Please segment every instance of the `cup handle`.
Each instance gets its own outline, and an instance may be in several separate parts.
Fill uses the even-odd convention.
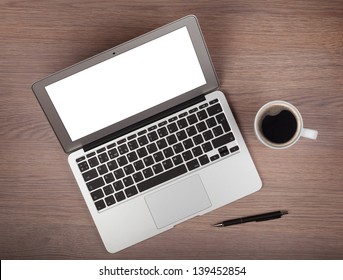
[[[316,130],[309,129],[305,128],[303,128],[301,136],[306,138],[316,140],[318,135],[318,131]]]

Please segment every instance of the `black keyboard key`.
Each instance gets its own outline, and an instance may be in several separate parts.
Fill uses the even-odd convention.
[[[151,131],[157,128],[157,127],[158,126],[154,125],[150,127],[149,126],[148,131]]]
[[[211,105],[212,105],[218,102],[218,99],[213,99],[215,100],[212,100],[208,103]]]
[[[198,112],[197,115],[199,120],[202,120],[207,118],[208,116],[205,110],[202,110]]]
[[[107,184],[108,184],[114,181],[115,180],[114,177],[112,173],[107,173],[109,174],[104,175],[104,178]]]
[[[119,146],[118,149],[118,150],[121,155],[127,153],[128,152],[128,148],[126,144],[123,144]]]
[[[199,105],[199,109],[203,109],[207,107],[208,107],[208,103],[206,103],[202,104],[200,107]]]
[[[180,118],[182,118],[188,115],[188,113],[186,112],[184,112],[180,114],[177,116]]]
[[[173,122],[177,120],[177,116],[175,116],[171,118],[167,121],[170,123]]]
[[[155,162],[158,162],[163,160],[164,158],[163,153],[160,151],[154,154],[153,155]]]
[[[206,130],[207,129],[206,125],[204,121],[201,122],[197,124],[196,123],[196,127],[199,133],[200,133]]]
[[[106,185],[108,186],[103,187],[103,190],[106,195],[110,195],[110,194],[114,193],[113,187],[110,185]]]
[[[199,110],[197,109],[199,108],[194,108],[190,110],[189,111],[190,115],[191,114]]]
[[[146,133],[147,131],[148,130],[143,130],[141,132],[140,130],[137,134],[139,135],[137,136],[140,136]]]
[[[85,160],[85,156],[83,156],[81,157],[76,159],[76,162],[80,162],[84,160]]]
[[[183,159],[186,161],[191,160],[193,157],[192,153],[190,152],[192,151],[187,151],[183,153],[182,152]]]
[[[135,139],[133,140],[129,142],[128,141],[128,146],[131,151],[138,148],[138,144],[136,140]]]
[[[126,138],[122,139],[117,142],[118,145],[122,144],[126,142]]]
[[[172,123],[167,126],[169,133],[173,133],[177,131],[178,129],[178,128],[176,124],[177,123]]]
[[[208,111],[209,116],[212,116],[221,112],[222,110],[221,106],[218,102],[218,104],[216,104],[207,108],[207,113]]]
[[[112,195],[105,198],[105,199],[107,206],[110,206],[116,203],[115,200],[114,196]]]
[[[225,146],[224,146],[220,148],[219,147],[218,151],[221,157],[228,155],[230,153],[227,147]]]
[[[170,147],[167,148],[163,150],[163,151],[165,158],[168,158],[174,155],[173,149]]]
[[[102,163],[107,162],[109,159],[106,153],[101,153],[103,154],[98,155],[98,158],[101,164]]]
[[[177,123],[179,127],[179,129],[182,129],[187,127],[188,125],[188,124],[185,118],[178,120]]]
[[[95,156],[95,152],[92,152],[88,154],[85,156],[88,158]]]
[[[87,183],[86,184],[89,191],[92,191],[98,188],[103,186],[104,184],[105,186],[105,183],[102,177],[100,177],[96,179]]]
[[[119,166],[123,166],[127,164],[128,162],[126,156],[121,156],[123,157],[119,157],[117,160],[117,161],[119,165]]]
[[[195,146],[194,145],[191,139],[187,139],[184,141],[183,142],[184,147],[186,150],[191,148]]]
[[[111,169],[111,171],[118,168],[118,166],[115,160],[113,160],[109,162],[108,161],[107,165],[110,171]]]
[[[99,154],[105,151],[107,149],[104,147],[102,148],[97,150],[96,152]]]
[[[211,130],[207,130],[209,131],[206,131],[202,134],[204,138],[205,141],[208,141],[214,138],[214,136]]]
[[[212,144],[209,142],[207,142],[203,144],[202,145],[203,150],[205,153],[210,151],[213,150]]]
[[[229,132],[231,129],[226,119],[225,118],[225,122],[224,120],[221,124],[223,127],[224,132]]]
[[[115,195],[114,195],[116,200],[118,201],[116,202],[119,202],[125,199],[126,199],[125,195],[123,191],[119,191],[121,192],[115,193]]]
[[[117,181],[113,183],[113,186],[116,191],[119,191],[123,189],[124,187],[123,183],[121,182],[123,181]]]
[[[216,118],[218,123],[221,124],[225,132],[227,132],[231,130],[231,129],[227,121],[226,117],[224,113],[222,113],[216,116]]]
[[[147,155],[148,155],[147,151],[145,147],[143,147],[137,150],[138,157],[139,156],[141,158],[146,156]]]
[[[99,165],[99,162],[97,158],[95,157],[92,158],[88,160],[89,165],[91,168],[96,166]]]
[[[126,156],[130,163],[131,162],[132,162],[138,159],[138,157],[135,151],[132,152],[127,154]]]
[[[147,144],[148,142],[148,140],[146,136],[144,135],[142,136],[137,139],[140,146],[143,146]]]
[[[105,164],[102,165],[97,167],[98,173],[101,175],[108,173],[108,169]]]
[[[144,168],[144,164],[142,160],[139,160],[133,163],[133,164],[136,170],[137,171],[138,171]]]
[[[111,149],[116,146],[116,143],[113,143],[109,145],[108,144],[107,149]]]
[[[193,136],[193,135],[197,134],[197,132],[195,126],[190,126],[192,127],[188,127],[186,130],[187,133],[189,137]]]
[[[151,131],[153,132],[148,133],[148,138],[150,142],[152,142],[158,139],[158,135],[157,135],[156,131]]]
[[[173,167],[173,163],[172,163],[171,159],[166,159],[168,160],[163,161],[162,164],[165,170],[169,169]]]
[[[104,193],[103,193],[102,189],[97,189],[99,190],[96,190],[92,192],[91,191],[91,196],[93,200],[94,201],[95,201],[103,197],[104,197]]]
[[[195,114],[191,114],[193,115],[189,115],[187,118],[189,125],[191,125],[197,122],[198,122],[198,120]]]
[[[177,131],[176,135],[179,141],[182,141],[187,138],[187,135],[185,131],[183,130],[178,132]]]
[[[211,118],[206,120],[206,125],[207,123],[208,128],[211,128],[217,125],[216,121],[214,117]]]
[[[135,134],[131,135],[126,138],[129,140],[131,140],[137,137],[137,135]],[[129,144],[129,143],[128,142],[128,144]]]
[[[167,123],[167,121],[163,121],[159,123],[158,126],[158,127],[165,126]]]
[[[111,159],[115,158],[119,156],[118,152],[116,148],[114,148],[108,151],[109,156]]]
[[[205,165],[205,164],[209,163],[209,159],[207,155],[206,154],[199,157],[199,161],[201,165]]]
[[[196,147],[192,149],[192,154],[193,152],[194,157],[197,157],[203,154],[203,152],[200,146]]]
[[[154,162],[153,158],[151,157],[153,156],[148,156],[143,159],[143,160],[145,164],[146,168],[147,167],[153,164]]]
[[[219,159],[219,155],[217,154],[210,157],[211,162],[212,161],[216,161],[215,160]]]
[[[172,145],[176,143],[177,141],[176,137],[173,133],[172,135],[170,135],[166,138],[169,145]]]
[[[125,188],[125,193],[127,197],[128,198],[133,196],[137,194],[138,192],[135,186],[131,186],[133,187],[130,187],[126,189]]]
[[[137,183],[143,180],[144,178],[141,172],[138,172],[132,175],[132,176],[135,182]]]
[[[183,163],[183,159],[182,159],[181,155],[177,155],[173,157],[172,158],[173,162],[175,166],[180,164]]]
[[[148,151],[149,154],[151,154],[157,151],[158,150],[156,144],[154,143],[152,143],[146,146],[146,147]]]
[[[173,146],[174,153],[178,154],[179,153],[183,152],[184,150],[184,149],[181,143],[178,143]]]
[[[239,147],[237,146],[233,146],[235,147],[230,148],[230,151],[231,153],[235,152],[239,150]]]
[[[222,146],[230,142],[235,140],[235,139],[232,133],[231,132],[227,134],[225,134],[219,137],[214,139],[213,141],[212,139],[212,143],[215,149],[216,148],[217,148]]]
[[[224,132],[221,126],[217,126],[211,130],[213,131],[213,132],[216,137],[222,135]]]
[[[197,159],[194,159],[186,163],[187,167],[188,167],[189,171],[193,170],[199,167],[200,167],[200,165]]]
[[[124,185],[127,187],[133,184],[134,183],[132,178],[133,177],[129,176],[127,177],[126,177],[122,180]]]
[[[165,139],[158,139],[160,140],[156,141],[156,143],[159,149],[165,149],[163,148],[167,147],[167,143]]]
[[[128,162],[132,162],[138,159],[138,157],[135,151],[132,152],[127,154],[127,159],[130,161]]]
[[[183,164],[171,169],[167,170],[167,171],[153,177],[142,182],[137,184],[137,188],[138,188],[140,192],[147,190],[162,183],[167,182],[167,181],[177,177],[187,172],[187,167]]]
[[[199,145],[203,143],[204,141],[203,137],[199,134],[197,135],[192,138],[195,145]]]
[[[125,176],[124,171],[122,169],[118,169],[114,171],[114,174],[117,180],[118,180],[123,177]]]
[[[163,167],[161,163],[160,163],[153,165],[152,168],[155,174],[161,173],[163,171]]]
[[[85,161],[80,163],[79,162],[78,166],[81,172],[83,172],[89,169],[89,166],[87,162]]]
[[[154,174],[151,168],[149,168],[151,167],[147,168],[143,170],[143,174],[145,178],[148,178],[154,175]]]
[[[94,169],[92,169],[82,174],[83,177],[85,181],[86,182],[95,178],[98,177],[98,174],[96,170]]]
[[[124,167],[124,171],[126,175],[129,175],[135,172],[134,167],[130,164]]]
[[[164,137],[169,134],[168,133],[168,132],[166,127],[163,127],[159,129],[158,128],[157,132],[160,138]]]
[[[100,200],[96,202],[95,201],[95,205],[98,211],[99,211],[105,208],[106,206],[103,200],[102,199]]]

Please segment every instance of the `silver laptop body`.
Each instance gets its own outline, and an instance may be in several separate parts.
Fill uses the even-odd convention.
[[[197,20],[195,16],[187,16],[54,74],[35,83],[32,88],[65,152],[69,154],[68,161],[105,246],[109,252],[114,253],[167,230],[184,221],[206,213],[259,190],[263,186],[223,93],[218,90],[218,81]]]

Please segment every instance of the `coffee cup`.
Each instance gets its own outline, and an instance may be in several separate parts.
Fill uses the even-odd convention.
[[[275,149],[283,149],[288,148],[295,144],[301,137],[303,137],[315,140],[318,134],[318,131],[311,129],[303,128],[303,120],[301,115],[297,108],[288,102],[277,100],[276,101],[272,101],[262,106],[258,111],[255,117],[254,126],[255,133],[260,142],[269,147]]]

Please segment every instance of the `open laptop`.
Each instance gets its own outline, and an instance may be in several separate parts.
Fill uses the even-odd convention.
[[[198,215],[201,215],[261,189],[261,181],[223,93],[218,90],[218,81],[196,17],[191,15],[178,20],[104,52],[54,74],[35,83],[32,88],[65,152],[69,154],[68,161],[105,246],[109,252],[116,252],[172,228],[177,224]]]

